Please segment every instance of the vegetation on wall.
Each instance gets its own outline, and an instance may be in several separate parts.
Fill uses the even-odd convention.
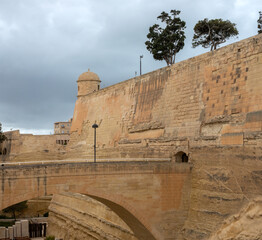
[[[259,15],[259,17],[257,21],[258,25],[258,32],[259,34],[262,33],[262,13],[260,10]]]
[[[171,10],[169,14],[163,11],[160,16],[157,17],[157,19],[160,19],[162,23],[165,23],[165,27],[161,27],[159,24],[155,24],[149,28],[149,32],[147,36],[149,40],[145,42],[147,49],[153,56],[154,60],[165,60],[168,66],[175,63],[175,59],[176,55],[184,46],[185,34],[184,30],[186,27],[186,23],[179,18],[180,11],[175,10]]]
[[[5,213],[11,213],[13,217],[13,219],[17,220],[16,219],[16,213],[19,213],[26,209],[28,207],[27,205],[27,201],[23,201],[23,202],[18,203],[8,207],[2,210],[4,214]]]
[[[0,143],[1,143],[6,140],[7,140],[7,137],[3,134],[2,129],[2,125],[0,122]]]
[[[238,31],[236,27],[236,24],[232,23],[228,20],[225,21],[221,19],[214,19],[208,20],[207,18],[203,20],[201,20],[195,25],[194,30],[194,34],[192,42],[192,45],[194,48],[200,45],[205,48],[211,47],[211,51],[216,49],[220,44],[224,43],[230,38],[238,35]]]

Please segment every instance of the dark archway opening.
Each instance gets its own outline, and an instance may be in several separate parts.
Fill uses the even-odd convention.
[[[179,153],[178,151],[175,155],[175,162],[181,163],[184,162],[188,162],[189,160],[188,156],[185,152],[181,151]]]

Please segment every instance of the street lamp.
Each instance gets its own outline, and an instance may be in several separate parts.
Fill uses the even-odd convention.
[[[92,128],[94,128],[94,161],[96,164],[96,128],[98,128],[98,126],[96,123],[92,125]]]
[[[140,55],[140,75],[142,75],[142,63],[141,59],[143,58],[143,55]]]

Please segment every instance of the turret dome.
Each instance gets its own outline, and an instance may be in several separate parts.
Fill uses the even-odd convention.
[[[77,81],[100,81],[100,79],[96,73],[90,71],[90,69],[88,69],[88,72],[85,72],[80,75]]]
[[[100,88],[100,83],[101,81],[96,73],[91,72],[89,68],[88,71],[89,72],[82,73],[79,77],[77,81],[78,87],[78,97],[86,96],[88,94],[98,91]]]

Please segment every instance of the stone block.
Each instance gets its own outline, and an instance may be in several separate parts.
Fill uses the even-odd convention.
[[[22,235],[21,222],[15,222],[16,228],[16,237],[21,237]]]
[[[6,229],[5,227],[0,227],[0,239],[5,239]]]
[[[9,239],[9,232],[7,227],[5,230],[5,238]]]
[[[10,240],[13,240],[14,238],[14,231],[13,227],[8,227],[9,236]]]
[[[221,145],[243,145],[243,133],[229,133],[222,135],[221,138]]]
[[[13,225],[13,230],[14,238],[17,237],[17,226],[15,225]]]
[[[29,237],[29,221],[27,220],[21,220],[21,233],[22,237]]]

